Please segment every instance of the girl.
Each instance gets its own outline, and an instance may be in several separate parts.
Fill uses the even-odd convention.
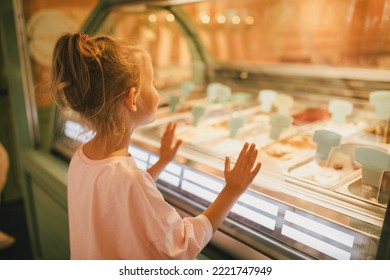
[[[158,162],[146,172],[139,169],[128,150],[132,133],[138,126],[153,122],[159,103],[159,95],[153,84],[153,70],[150,57],[144,50],[106,36],[90,38],[86,35],[76,33],[63,35],[56,44],[53,55],[52,74],[52,82],[56,89],[56,99],[59,105],[68,106],[82,115],[96,133],[93,139],[79,148],[72,158],[68,173],[68,198],[71,259],[193,259],[210,240],[213,233],[223,221],[238,198],[252,181],[260,169],[260,163],[256,164],[257,150],[254,145],[245,144],[233,169],[231,167],[229,157],[225,161],[225,174],[226,185],[214,202],[201,214],[196,217],[181,218],[174,208],[165,202],[154,182],[165,167],[175,156],[182,141],[174,141],[175,124],[169,124],[163,134]]]

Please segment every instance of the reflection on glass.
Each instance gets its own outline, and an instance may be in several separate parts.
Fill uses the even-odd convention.
[[[335,0],[321,1],[301,0],[295,1],[273,0],[266,1],[250,0],[242,1],[228,0],[220,1],[214,0],[182,7],[192,18],[196,25],[203,42],[212,55],[217,61],[259,64],[274,64],[285,63],[319,65],[342,67],[356,67],[390,69],[390,49],[389,45],[390,17],[390,6],[388,0],[365,1],[345,0]]]
[[[120,7],[111,12],[97,33],[100,34],[110,34],[125,39],[134,44],[140,44],[150,53],[154,67],[155,77],[155,86],[158,89],[180,85],[184,80],[191,80],[192,76],[191,55],[186,39],[176,20],[175,15],[166,10],[147,10],[140,12],[131,11],[131,4],[128,8]]]

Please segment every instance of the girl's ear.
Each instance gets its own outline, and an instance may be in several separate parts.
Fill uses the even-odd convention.
[[[132,111],[134,112],[137,111],[136,100],[136,89],[137,88],[134,87],[130,88],[127,98],[125,99],[125,103],[128,108]]]

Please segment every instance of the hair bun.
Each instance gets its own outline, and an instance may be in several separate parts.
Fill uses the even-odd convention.
[[[87,43],[91,41],[91,39],[88,34],[81,34],[82,39],[86,42],[87,42]]]

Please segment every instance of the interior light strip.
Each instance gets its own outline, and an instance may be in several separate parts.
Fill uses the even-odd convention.
[[[351,253],[341,249],[329,244],[324,241],[320,240],[286,225],[283,225],[282,230],[282,234],[299,242],[317,250],[327,255],[336,259],[343,260],[349,260],[351,257]]]
[[[186,180],[184,180],[182,181],[182,185],[181,187],[183,190],[193,194],[209,202],[213,202],[217,195],[217,194],[212,192],[209,190],[201,187]]]
[[[75,122],[70,120],[66,120],[64,126],[64,133],[67,137],[72,139],[76,141],[80,141],[81,143],[85,143],[90,140],[94,136],[94,132],[86,129],[78,123]]]
[[[224,185],[224,183],[198,173],[192,171],[188,169],[185,169],[183,173],[183,179],[189,180],[198,184],[214,191],[219,192],[223,189]]]
[[[259,209],[272,215],[277,216],[279,207],[260,198],[246,193],[244,193],[239,199],[239,201],[251,206],[257,209]]]
[[[180,178],[172,174],[165,171],[164,171],[159,175],[159,179],[161,179],[163,181],[168,183],[173,186],[178,187],[179,187],[180,183]]]
[[[298,214],[292,212],[287,210],[285,214],[285,221],[289,221],[302,227],[310,230],[328,238],[336,241],[350,247],[353,247],[354,240],[354,236],[328,226],[322,224]]]
[[[268,217],[252,210],[241,205],[237,204],[236,203],[232,209],[232,212],[237,214],[245,218],[258,224],[266,227],[272,230],[274,230],[276,225],[276,221],[275,220]]]
[[[268,217],[241,205],[236,204],[232,209],[232,212],[237,214],[245,218],[258,224],[266,227],[274,231],[276,225],[276,221]],[[213,191],[208,190],[190,182],[184,180],[182,183],[182,189],[195,195],[207,201],[211,202],[215,200],[217,194],[212,192]]]

